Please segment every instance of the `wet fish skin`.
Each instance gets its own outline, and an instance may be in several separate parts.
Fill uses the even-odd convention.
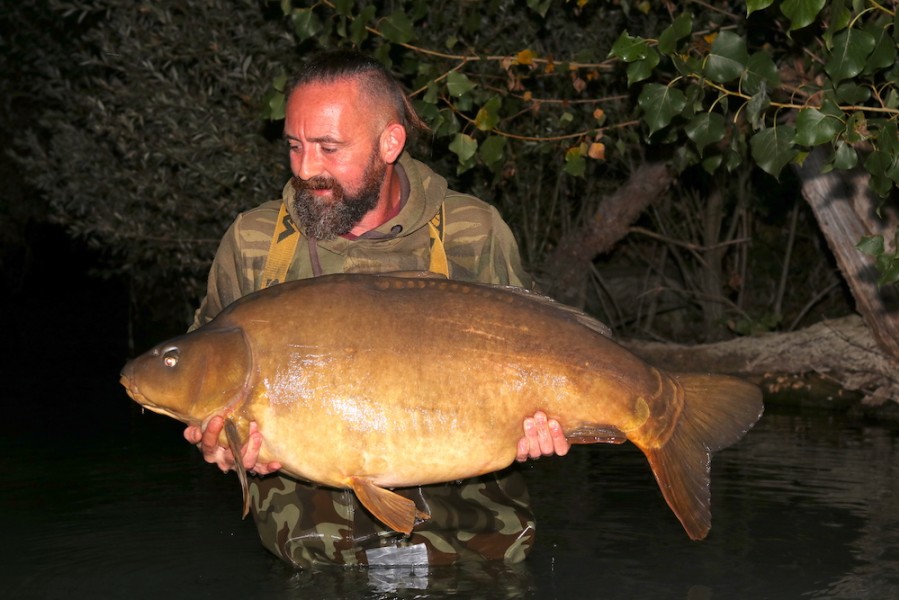
[[[667,501],[692,539],[704,538],[710,526],[710,453],[735,442],[757,421],[763,409],[760,389],[746,381],[722,375],[667,373],[648,364],[606,337],[604,326],[587,315],[530,292],[449,280],[365,275],[335,275],[289,282],[238,299],[207,326],[162,344],[127,364],[121,378],[130,395],[145,407],[193,425],[203,425],[218,414],[233,422],[232,446],[246,440],[249,422],[256,421],[264,438],[259,460],[280,462],[288,474],[327,486],[353,489],[363,504],[390,527],[408,533],[422,516],[410,502],[387,489],[463,479],[502,469],[514,461],[522,420],[540,409],[557,420],[572,443],[635,443],[647,457]]]

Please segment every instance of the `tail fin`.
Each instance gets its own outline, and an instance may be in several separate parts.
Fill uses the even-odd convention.
[[[664,497],[692,539],[699,540],[705,538],[711,526],[710,497],[710,463],[711,453],[735,443],[756,423],[763,411],[762,393],[756,385],[736,378],[722,375],[670,374],[684,391],[684,408],[669,440],[661,448],[644,450]]]

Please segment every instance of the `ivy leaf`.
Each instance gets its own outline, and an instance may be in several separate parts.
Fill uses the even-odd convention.
[[[706,112],[695,116],[685,127],[685,134],[696,144],[697,149],[701,156],[705,147],[710,144],[715,143],[723,139],[725,134],[725,121],[722,115],[718,113],[710,113]]]
[[[833,140],[843,125],[839,120],[825,114],[814,108],[807,108],[799,111],[796,122],[796,143],[805,146],[815,146]]]
[[[414,24],[404,11],[397,11],[384,19],[381,26],[381,32],[386,39],[392,43],[401,44],[407,43],[414,38]]]
[[[616,57],[628,63],[646,58],[651,50],[645,39],[631,36],[625,31],[619,37],[613,45],[608,56]]]
[[[857,84],[854,79],[842,82],[836,86],[835,97],[837,101],[848,104],[859,104],[863,103],[870,98],[871,94],[870,89],[865,86]]]
[[[494,96],[479,109],[475,119],[475,123],[478,128],[483,131],[492,131],[500,120],[499,109],[501,108],[502,100],[500,96]]]
[[[869,235],[864,237],[856,244],[856,248],[863,253],[875,257],[884,253],[884,238],[880,235]]]
[[[664,55],[672,55],[676,50],[678,41],[690,35],[692,31],[692,16],[688,13],[683,13],[676,18],[662,33],[659,38],[658,45],[658,50]]]
[[[751,95],[761,91],[763,83],[769,89],[777,89],[780,85],[779,73],[776,65],[770,55],[767,52],[761,51],[753,54],[749,59],[747,63],[745,72],[743,74],[743,87],[745,91]]]
[[[792,31],[803,28],[812,23],[825,5],[827,0],[784,0],[781,6],[781,11],[791,22],[790,30]]]
[[[866,31],[875,38],[875,46],[865,64],[865,72],[872,73],[878,70],[891,67],[896,61],[897,50],[896,44],[888,33],[888,28],[884,27],[882,23],[872,22],[866,27]]]
[[[869,185],[872,190],[880,197],[886,197],[889,193],[893,186],[893,183],[887,175],[891,162],[889,155],[879,150],[870,153],[864,162],[864,168],[870,174]]]
[[[844,141],[840,141],[836,146],[832,163],[834,168],[841,170],[846,170],[854,168],[858,162],[858,155],[855,149]]]
[[[758,92],[755,93],[746,104],[746,109],[747,117],[754,129],[759,129],[763,124],[763,115],[770,105],[770,99],[766,87],[763,82]]]
[[[447,80],[447,88],[450,94],[456,98],[460,98],[475,88],[475,84],[471,82],[465,74],[455,71],[448,73]]]
[[[459,164],[469,163],[475,155],[478,145],[477,141],[469,135],[462,133],[457,133],[448,146],[450,150],[458,156]]]
[[[753,12],[765,9],[773,4],[773,0],[746,0],[747,10],[747,16]]]
[[[637,82],[644,80],[651,76],[654,68],[660,63],[660,57],[658,53],[650,49],[650,54],[645,58],[628,64],[627,73],[628,87]]]
[[[749,60],[749,55],[744,38],[730,31],[722,31],[718,35],[712,45],[705,67],[705,75],[711,80],[719,83],[723,83],[734,80],[742,74]]]
[[[552,3],[552,0],[527,0],[527,6],[533,11],[540,15],[541,18],[545,18],[547,12],[549,8]]]
[[[565,164],[563,171],[571,175],[577,177],[583,177],[586,171],[586,160],[581,146],[575,146],[567,150],[564,158]]]
[[[351,11],[353,4],[353,0],[334,0],[335,10],[337,14],[342,16],[347,17],[351,16]]]
[[[506,141],[505,137],[496,135],[488,136],[480,146],[478,151],[479,155],[483,161],[488,167],[492,168],[503,160]]]
[[[795,137],[795,131],[792,126],[780,125],[780,126],[764,129],[754,135],[750,140],[751,153],[758,166],[771,175],[778,177],[781,171],[799,152],[793,147],[793,141]]]
[[[686,99],[684,93],[677,89],[654,83],[650,83],[644,86],[638,99],[638,104],[644,112],[643,118],[652,133],[668,125],[674,117],[682,112],[686,104]]]
[[[295,33],[299,41],[304,41],[314,37],[324,29],[320,19],[311,8],[305,8],[303,9],[295,9],[291,14],[291,18],[294,28]]]
[[[352,20],[350,27],[350,38],[358,47],[368,36],[368,31],[366,27],[375,17],[377,8],[373,5],[369,5],[360,12],[359,16]]]
[[[830,58],[825,66],[825,70],[835,82],[856,76],[863,70],[867,59],[875,47],[876,41],[872,35],[866,32],[855,29],[847,29],[834,37],[834,46]]]

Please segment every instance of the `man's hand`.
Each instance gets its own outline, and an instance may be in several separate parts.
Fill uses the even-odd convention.
[[[538,411],[533,417],[529,417],[524,420],[524,436],[519,440],[516,460],[521,463],[529,458],[534,459],[544,456],[555,455],[564,456],[570,450],[570,445],[565,437],[559,424],[556,420],[548,420],[545,413]]]
[[[211,419],[204,430],[197,426],[189,426],[184,433],[184,437],[188,442],[198,445],[206,462],[216,464],[223,472],[227,472],[235,468],[235,459],[230,449],[219,445],[218,440],[224,425],[223,417],[218,416]],[[263,439],[256,423],[251,421],[249,430],[250,434],[247,443],[241,448],[242,461],[246,470],[260,475],[267,475],[282,468],[279,462],[261,463],[257,462],[260,449]]]

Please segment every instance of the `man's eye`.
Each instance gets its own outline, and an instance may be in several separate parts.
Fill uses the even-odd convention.
[[[289,151],[292,152],[299,152],[302,150],[302,146],[301,146],[297,144],[289,144]]]
[[[322,151],[327,154],[331,154],[336,153],[338,149],[335,147],[330,147],[322,146]]]

